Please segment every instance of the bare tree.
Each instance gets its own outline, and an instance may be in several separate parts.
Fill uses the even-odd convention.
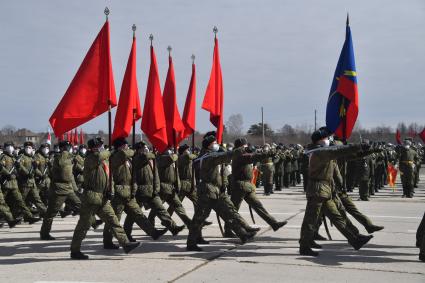
[[[1,130],[1,134],[4,135],[11,135],[15,132],[16,132],[17,128],[12,125],[5,125]]]
[[[226,126],[227,134],[231,135],[232,136],[238,136],[242,135],[243,131],[243,116],[240,114],[231,114],[225,124]]]

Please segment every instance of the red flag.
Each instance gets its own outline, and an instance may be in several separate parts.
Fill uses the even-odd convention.
[[[182,121],[185,127],[185,129],[182,137],[181,138],[183,139],[190,135],[194,133],[196,126],[195,128],[196,102],[196,74],[195,65],[193,62],[192,67],[192,74],[189,87],[184,109]]]
[[[107,111],[110,106],[112,107],[116,106],[116,98],[111,59],[110,53],[109,30],[109,22],[106,21],[86,55],[80,67],[62,99],[56,108],[49,120],[56,136],[59,136],[64,133],[77,127]]]
[[[79,144],[82,145],[84,144],[84,136],[82,128],[80,129]]]
[[[78,133],[77,128],[75,128],[74,133],[73,139],[73,143],[74,145],[78,145]]]
[[[399,129],[397,129],[396,134],[396,140],[397,144],[402,144],[401,139],[401,135]]]
[[[223,125],[223,102],[224,98],[222,76],[220,61],[219,56],[218,41],[215,37],[215,43],[213,59],[213,63],[212,67],[209,81],[203,102],[202,108],[210,112],[210,120],[213,125],[217,127],[217,133],[216,135],[218,143],[222,143]]]
[[[424,143],[425,143],[425,128],[418,134],[420,138],[421,138]]]
[[[74,144],[74,134],[72,130],[69,132],[69,141],[73,146]]]
[[[175,80],[174,69],[171,54],[169,57],[169,68],[167,74],[166,81],[164,86],[163,97],[163,104],[166,122],[167,134],[168,145],[169,147],[173,146],[177,147],[177,146],[181,140],[181,137],[185,129],[185,127],[182,122],[181,117],[178,110],[176,98],[176,85]]]
[[[133,125],[133,120],[135,121],[139,120],[142,116],[137,82],[136,69],[136,39],[137,38],[133,37],[133,42],[121,88],[121,90],[115,119],[114,128],[112,136],[112,141],[119,137],[123,137],[125,138],[129,136],[131,129]]]
[[[158,71],[155,53],[152,45],[150,49],[151,55],[151,63],[150,67],[145,100],[141,125],[141,128],[148,138],[152,145],[161,152],[165,151],[168,146],[166,127],[166,123],[162,98]]]

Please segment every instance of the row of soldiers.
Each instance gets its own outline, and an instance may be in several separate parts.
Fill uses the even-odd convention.
[[[81,215],[74,233],[71,248],[71,257],[77,259],[87,259],[87,255],[81,253],[81,243],[90,227],[98,223],[94,216],[98,215],[105,223],[103,239],[105,249],[119,249],[112,241],[114,236],[127,253],[139,245],[130,235],[134,222],[155,240],[169,230],[175,236],[185,227],[176,225],[171,216],[175,212],[189,229],[187,249],[195,251],[203,250],[197,245],[209,243],[202,237],[202,227],[209,224],[206,220],[213,208],[225,222],[225,237],[238,237],[244,242],[254,236],[259,229],[249,226],[238,212],[241,203],[244,199],[275,231],[286,224],[286,221],[278,221],[270,215],[256,196],[253,180],[254,166],[260,164],[264,175],[269,175],[262,180],[266,190],[268,185],[273,186],[273,173],[268,174],[264,167],[268,165],[273,166],[278,160],[287,158],[287,149],[265,145],[262,150],[253,152],[244,138],[236,139],[233,150],[225,149],[218,145],[213,132],[205,136],[199,156],[192,153],[187,145],[180,147],[178,156],[171,148],[162,154],[154,154],[142,141],[130,149],[125,139],[114,140],[114,151],[105,150],[101,138],[93,139],[88,142],[88,149],[84,146],[80,147],[78,154],[74,155],[71,144],[65,141],[60,143],[57,152],[49,155],[48,144],[41,145],[31,161],[33,144],[29,143],[24,144],[24,152],[13,162],[2,162],[2,177],[8,182],[25,176],[29,179],[34,178],[32,189],[35,195],[28,199],[23,198],[23,193],[29,186],[16,186],[22,194],[23,205],[34,204],[43,220],[40,236],[44,240],[55,240],[50,234],[53,219],[59,211],[63,217],[68,213],[62,210],[63,204],[67,203],[71,210]],[[310,247],[321,247],[313,240],[320,239],[317,228],[321,225],[316,218],[319,213],[326,214],[341,232],[346,235],[353,247],[358,249],[370,240],[371,236],[363,236],[347,219],[343,221],[334,215],[344,213],[333,211],[338,202],[332,199],[333,207],[326,202],[325,209],[315,209],[313,213],[307,209],[306,217],[314,219],[315,225],[310,225],[313,237],[304,236],[309,229],[302,228],[300,253],[306,255],[317,255]],[[363,224],[368,232],[372,233],[383,228],[372,224],[370,220],[358,211],[343,189],[338,201]],[[27,220],[37,221],[39,218],[25,216],[20,205],[13,207],[9,224],[12,227],[19,212]],[[188,217],[181,202],[186,196],[194,203],[195,213],[192,219]],[[13,145],[5,143],[6,155],[13,161]],[[155,229],[154,222],[156,216],[167,229]],[[310,163],[306,187],[316,181],[312,176]],[[120,225],[119,220],[124,210],[127,214],[123,229]],[[40,197],[47,188],[47,209]],[[141,209],[143,207],[150,209],[149,218],[145,217]],[[382,152],[381,148],[375,147],[373,152],[368,152],[365,156]],[[340,227],[349,225],[352,234]],[[7,209],[2,209],[3,215],[7,218]],[[7,198],[2,207],[8,208]],[[168,209],[164,209],[163,202],[167,202]],[[311,160],[311,154],[304,152],[308,156]],[[22,158],[30,160],[23,163]],[[309,200],[309,189],[306,194]]]

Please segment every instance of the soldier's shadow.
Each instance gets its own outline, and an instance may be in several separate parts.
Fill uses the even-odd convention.
[[[397,252],[394,251],[395,248],[410,248],[405,246],[395,246],[371,244],[366,245],[365,248],[358,251],[354,250],[345,243],[331,243],[322,245],[323,249],[318,257],[307,257],[301,256],[298,258],[317,264],[329,266],[340,266],[346,263],[353,263],[357,262],[362,263],[402,263],[419,262],[416,260],[411,260],[396,258],[394,257],[407,256],[412,256],[416,254],[417,248],[411,247],[416,251],[411,253]]]

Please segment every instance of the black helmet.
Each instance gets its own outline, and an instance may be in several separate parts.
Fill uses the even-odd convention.
[[[26,141],[24,144],[24,148],[25,147],[29,146],[34,147],[34,143],[30,141]]]
[[[211,143],[215,142],[216,140],[215,135],[208,135],[210,136],[205,136],[202,142],[202,147],[205,149],[207,149]]]
[[[113,143],[114,148],[117,149],[122,146],[126,144],[128,145],[128,143],[126,139],[122,137],[118,137],[120,138],[116,138]]]
[[[95,137],[97,138],[90,139],[87,144],[88,144],[89,149],[92,149],[100,146],[104,144],[103,139],[100,137]]]
[[[143,149],[146,145],[146,143],[142,141],[139,142],[134,145],[134,149],[136,150]]]
[[[69,141],[65,140],[61,141],[60,141],[58,145],[60,149],[67,148],[71,147],[71,143]]]
[[[236,149],[237,148],[238,148],[242,146],[247,145],[247,141],[246,138],[242,138],[244,137],[236,139],[234,143]]]
[[[332,132],[326,127],[322,127],[312,133],[311,138],[312,142],[315,143],[320,140],[324,138],[328,137],[332,135]]]
[[[189,146],[187,144],[183,144],[185,145],[180,146],[178,150],[178,152],[180,155],[184,153],[188,148],[189,150]]]

